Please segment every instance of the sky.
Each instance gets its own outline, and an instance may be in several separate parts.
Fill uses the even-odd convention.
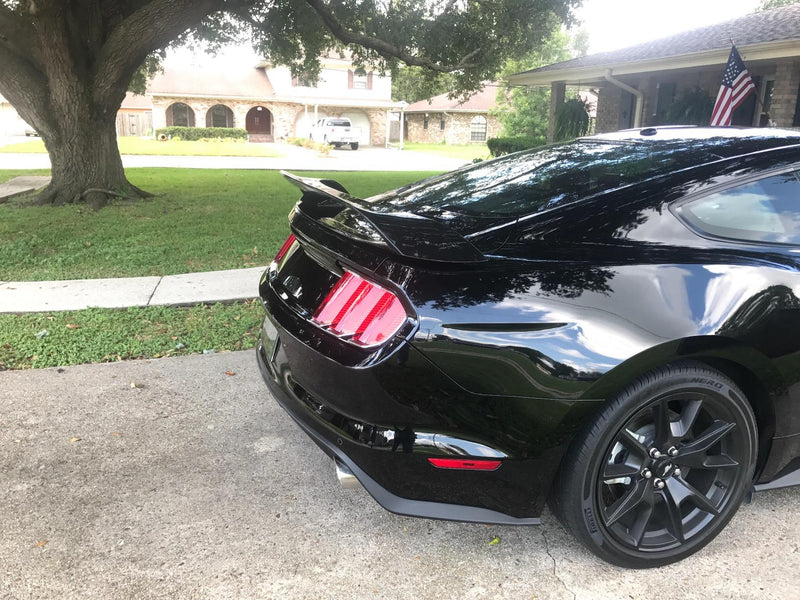
[[[584,0],[583,5],[576,13],[589,35],[589,53],[595,53],[618,49],[685,31],[738,17],[753,12],[760,4],[760,0]]]
[[[589,52],[594,53],[617,49],[734,18],[754,11],[761,0],[584,0],[583,5],[576,13],[589,33]],[[201,53],[195,56],[187,50],[170,51],[167,64],[174,67],[181,67],[193,64],[209,67],[209,63],[224,64],[247,62],[258,63],[258,58],[249,46],[227,49],[214,60]]]

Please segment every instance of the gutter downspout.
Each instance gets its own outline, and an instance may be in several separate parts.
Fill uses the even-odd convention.
[[[450,144],[450,139],[452,139],[452,134],[453,116],[444,110],[443,113],[444,117],[450,117],[449,122],[446,126],[445,133],[445,144]]]
[[[632,94],[636,97],[636,103],[633,128],[641,128],[641,116],[643,109],[644,97],[644,93],[613,77],[611,73],[611,69],[607,69],[603,79],[622,89]]]

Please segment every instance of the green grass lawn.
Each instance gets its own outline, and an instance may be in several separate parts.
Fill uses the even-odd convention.
[[[133,136],[118,137],[118,144],[121,155],[171,155],[194,156],[238,156],[261,157],[278,157],[284,155],[271,145],[251,144],[246,142],[224,141],[205,142],[201,141],[161,141]],[[45,153],[46,149],[41,138],[30,141],[0,147],[0,153]]]
[[[256,300],[232,305],[199,306],[188,308],[149,307],[118,310],[93,308],[79,311],[0,316],[0,370],[64,366],[95,362],[110,362],[140,358],[155,358],[199,353],[249,349],[255,346],[256,338],[264,312],[260,302]]]
[[[126,170],[131,183],[158,195],[152,199],[132,202],[120,200],[95,213],[83,204],[54,207],[29,206],[19,199],[0,206],[0,280],[19,281],[158,275],[247,267],[267,264],[289,233],[287,213],[300,196],[300,191],[284,180],[277,171],[142,168]],[[335,173],[304,173],[310,176],[331,178],[339,181],[354,195],[364,198],[435,174],[430,172],[339,172]],[[47,171],[0,171],[0,182],[21,174],[41,174]]]
[[[491,157],[488,148],[485,144],[455,145],[419,143],[404,143],[404,150],[408,150],[433,154],[470,161],[475,158],[486,159]]]

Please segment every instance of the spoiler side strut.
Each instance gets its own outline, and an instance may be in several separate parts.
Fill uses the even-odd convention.
[[[432,219],[410,213],[383,213],[370,210],[345,191],[341,185],[334,181],[300,177],[284,171],[280,173],[291,183],[310,195],[305,197],[302,202],[312,201],[314,195],[334,200],[355,211],[371,225],[392,250],[403,256],[423,260],[443,262],[469,263],[487,261],[486,257],[470,242],[447,226]]]

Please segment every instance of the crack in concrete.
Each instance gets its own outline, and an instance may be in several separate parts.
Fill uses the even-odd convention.
[[[145,306],[151,306],[151,302],[155,294],[162,282],[164,278],[163,276],[159,278],[159,279],[152,291],[149,297]]]
[[[549,556],[553,563],[553,573],[556,578],[561,584],[568,593],[572,595],[572,600],[576,600],[577,596],[576,593],[569,588],[566,583],[559,574],[557,568],[557,564],[556,559],[553,555],[550,550],[550,546],[549,541],[545,532],[543,526],[540,530],[542,537],[544,541],[546,554]]]

